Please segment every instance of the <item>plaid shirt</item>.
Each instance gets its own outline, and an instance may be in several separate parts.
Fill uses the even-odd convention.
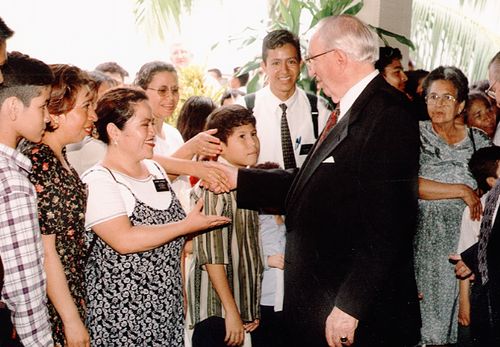
[[[27,177],[31,167],[29,159],[16,150],[0,143],[0,254],[5,271],[4,285],[1,295],[3,301],[12,312],[12,319],[17,332],[24,346],[53,346],[46,302],[45,272],[43,266],[43,246],[37,216],[37,203],[35,189]]]

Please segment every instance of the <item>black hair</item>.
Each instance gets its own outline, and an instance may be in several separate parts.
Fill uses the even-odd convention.
[[[383,73],[386,66],[390,65],[394,60],[401,60],[402,56],[401,52],[398,48],[394,48],[389,46],[384,46],[386,47],[379,47],[379,58],[375,63],[375,68],[381,73]]]
[[[439,66],[439,67],[431,71],[425,79],[423,83],[423,88],[426,95],[430,87],[433,82],[439,80],[443,80],[451,82],[457,90],[457,101],[460,102],[467,100],[469,90],[468,85],[468,79],[459,68],[452,66]]]
[[[95,123],[99,139],[109,145],[110,139],[107,130],[107,125],[112,123],[121,130],[123,129],[127,121],[135,115],[135,105],[140,102],[148,99],[144,91],[138,88],[121,87],[108,90],[99,100],[97,104],[96,112],[98,119]]]
[[[233,132],[236,127],[250,124],[254,126],[256,125],[256,120],[251,111],[240,105],[229,105],[220,107],[213,111],[208,118],[205,127],[206,130],[215,128],[218,130],[216,134],[212,135],[218,138],[223,142],[227,144],[227,139]]]
[[[279,29],[270,32],[264,37],[262,47],[262,60],[265,62],[267,58],[268,52],[271,49],[275,49],[283,46],[286,44],[291,44],[296,50],[297,54],[297,58],[300,63],[301,59],[301,54],[300,43],[299,39],[296,35],[289,31],[284,29]]]
[[[222,96],[221,95],[220,105],[223,106],[225,100],[228,99],[235,99],[239,97],[237,96],[244,96],[247,94],[242,91],[238,89],[229,89],[225,91],[224,92]]]
[[[137,73],[135,79],[134,84],[146,90],[155,75],[160,72],[164,72],[164,71],[173,73],[177,75],[177,72],[174,66],[171,64],[160,61],[155,61],[144,64]]]
[[[417,69],[419,70],[409,71],[405,71],[405,73],[408,79],[405,86],[405,92],[409,95],[414,98],[417,94],[417,90],[419,83],[419,81],[425,78],[429,73],[430,72],[422,69]]]
[[[241,86],[246,86],[247,82],[248,84],[249,76],[250,76],[248,72],[244,73],[239,73],[241,69],[240,67],[236,67],[233,69],[234,75],[234,77],[238,79],[240,83]]]
[[[8,54],[7,60],[2,69],[4,80],[0,87],[0,105],[8,98],[14,96],[20,99],[25,106],[30,106],[32,98],[39,96],[43,87],[50,86],[54,80],[54,75],[49,66],[41,61],[30,57],[19,52],[14,51]]]
[[[500,159],[500,146],[491,146],[482,148],[473,153],[469,162],[469,169],[476,180],[480,189],[484,192],[490,190],[490,186],[488,184],[486,180],[488,177],[492,177],[497,178],[497,171]]]
[[[466,105],[464,109],[464,119],[467,123],[467,119],[470,108],[475,101],[479,101],[483,103],[488,109],[491,108],[492,105],[487,95],[483,92],[476,90],[477,91],[473,91],[468,94],[468,98],[466,102]]]
[[[14,32],[13,30],[8,27],[2,18],[0,18],[0,42],[8,39],[13,36]]]
[[[191,96],[186,101],[181,108],[177,122],[177,128],[186,142],[204,129],[205,123],[207,118],[214,109],[218,108],[211,98],[203,96]]]

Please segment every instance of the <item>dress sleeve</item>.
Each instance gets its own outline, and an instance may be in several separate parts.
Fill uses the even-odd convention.
[[[29,177],[35,188],[37,194],[38,214],[40,229],[42,234],[55,234],[64,229],[65,225],[64,214],[64,208],[58,188],[61,182],[61,176],[57,168],[57,163],[58,159],[51,155],[44,149],[36,145],[25,152],[32,162],[32,170]]]
[[[193,247],[193,252],[199,265],[212,264],[229,264],[229,234],[231,231],[231,226],[229,225],[222,228],[213,229],[202,232],[202,233],[194,238]],[[219,215],[231,217],[227,210],[226,206],[228,206],[228,193],[220,194],[215,194],[199,188],[197,190],[197,196],[201,196],[204,200],[204,205],[203,210],[206,215]]]
[[[87,184],[88,195],[87,200],[87,205],[85,219],[85,227],[88,229],[95,225],[112,219],[122,215],[127,215],[126,205],[124,200],[120,191],[119,183],[116,182],[108,171],[103,168],[87,171],[82,177],[82,181]]]

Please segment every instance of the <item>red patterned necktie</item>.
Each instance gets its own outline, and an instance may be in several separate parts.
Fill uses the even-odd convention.
[[[335,125],[337,123],[340,112],[339,104],[337,104],[336,108],[333,110],[330,116],[327,121],[323,131],[320,136],[318,140],[318,145],[317,143],[316,148],[318,148],[327,136],[331,130]]]

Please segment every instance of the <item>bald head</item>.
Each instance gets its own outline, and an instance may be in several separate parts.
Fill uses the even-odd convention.
[[[359,62],[365,62],[374,63],[378,60],[379,54],[379,48],[378,39],[375,33],[363,22],[354,16],[343,15],[324,18],[320,21],[314,34],[312,39],[317,38],[323,42],[328,49],[339,49],[345,52],[352,59]]]

